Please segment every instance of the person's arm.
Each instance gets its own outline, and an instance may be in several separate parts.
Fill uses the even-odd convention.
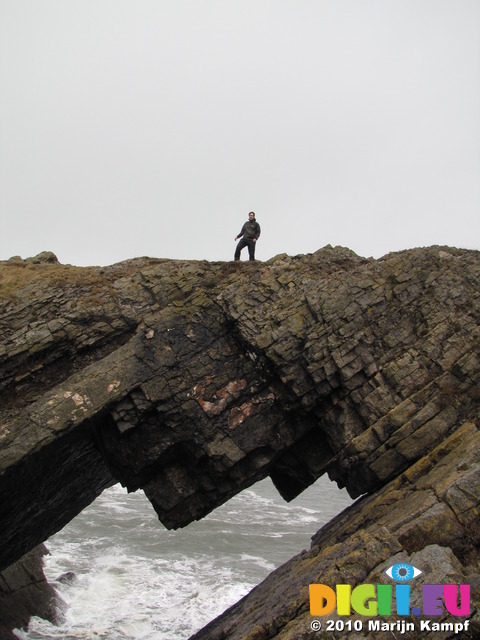
[[[254,238],[254,242],[256,242],[260,236],[261,232],[261,228],[258,222],[256,224],[256,237]]]
[[[242,227],[242,228],[240,232],[234,239],[235,241],[239,239],[238,238],[242,237],[244,233],[245,229],[245,223]]]

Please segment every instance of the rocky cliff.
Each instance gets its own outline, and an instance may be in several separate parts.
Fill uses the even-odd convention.
[[[288,563],[196,638],[294,639],[320,636],[310,630],[308,583],[381,583],[383,571],[397,559],[422,566],[424,581],[472,584],[471,628],[478,628],[480,459],[479,455],[480,357],[480,253],[437,246],[392,254],[378,260],[360,258],[347,249],[327,247],[312,255],[291,257],[280,255],[264,264],[187,262],[142,258],[103,268],[80,268],[58,264],[50,253],[28,262],[17,258],[0,264],[0,404],[0,519],[2,530],[0,569],[5,569],[66,524],[107,487],[119,481],[131,490],[143,489],[162,522],[169,528],[183,527],[262,478],[270,476],[281,495],[289,501],[325,473],[360,500],[316,535],[311,549]]]

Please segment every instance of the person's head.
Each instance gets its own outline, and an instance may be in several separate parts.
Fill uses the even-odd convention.
[[[248,213],[249,220],[251,220],[255,219],[255,213],[252,211]]]

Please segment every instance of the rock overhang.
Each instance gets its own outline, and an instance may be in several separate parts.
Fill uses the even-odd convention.
[[[8,565],[63,526],[107,487],[119,480],[132,491],[142,487],[166,527],[185,526],[260,479],[270,475],[282,495],[289,501],[325,472],[354,497],[377,490],[407,470],[468,420],[479,419],[479,253],[439,247],[406,251],[377,260],[360,258],[346,249],[328,247],[310,256],[279,256],[268,263],[242,264],[168,261],[145,258],[105,268],[77,269],[55,264],[29,265],[32,276],[2,302],[1,387],[3,399],[0,463],[1,520],[4,533],[2,568]]]

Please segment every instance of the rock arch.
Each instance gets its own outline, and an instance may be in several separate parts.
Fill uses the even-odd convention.
[[[0,265],[7,284],[2,291],[0,384],[2,411],[0,434],[0,518],[2,525],[0,568],[4,568],[53,534],[108,486],[119,481],[132,491],[142,487],[164,525],[175,529],[201,517],[259,479],[270,476],[284,499],[291,500],[325,472],[354,497],[367,494],[361,505],[372,504],[396,483],[400,487],[436,473],[446,455],[478,451],[478,415],[480,399],[479,335],[479,253],[438,247],[400,252],[377,260],[360,258],[347,249],[327,247],[307,256],[279,256],[266,263],[244,264],[170,261],[144,258],[102,268],[79,268],[51,263],[14,261]],[[478,504],[478,476],[475,459],[463,457],[449,499],[432,501],[432,508],[447,504],[451,531],[450,548],[464,562],[478,542],[475,514]],[[355,528],[342,524],[345,540],[358,537],[371,521],[360,506]],[[429,542],[446,540],[430,531]],[[431,486],[432,493],[442,481],[441,473]],[[468,529],[472,542],[459,542]],[[417,552],[418,541],[404,547]]]

